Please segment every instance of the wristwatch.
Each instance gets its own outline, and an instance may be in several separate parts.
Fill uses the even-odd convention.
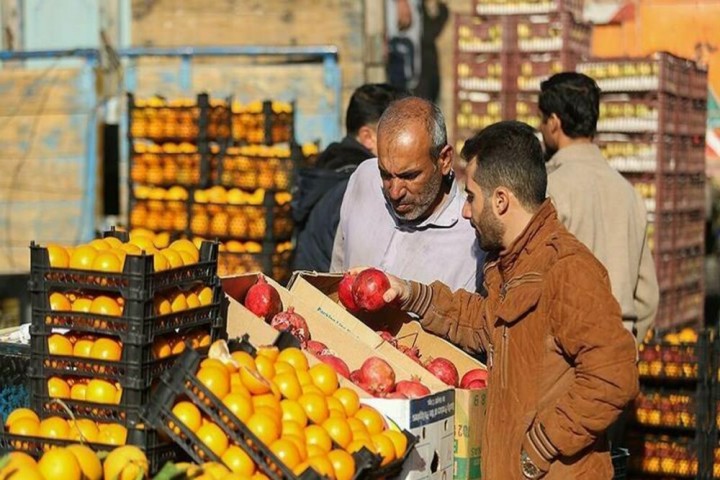
[[[524,449],[521,452],[521,465],[523,476],[528,479],[533,480],[539,479],[543,473],[532,461]]]

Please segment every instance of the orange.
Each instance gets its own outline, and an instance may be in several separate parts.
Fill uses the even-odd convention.
[[[73,400],[85,401],[87,394],[87,385],[79,383],[75,383],[71,388],[70,394],[70,398]]]
[[[139,246],[130,243],[126,243],[119,247],[129,255],[141,255],[142,253],[142,249],[138,247]]]
[[[291,365],[286,362],[282,361],[276,361],[274,364],[276,378],[278,374],[288,373],[292,373],[297,379],[297,376],[294,369]]]
[[[197,374],[198,380],[211,392],[218,398],[221,399],[225,397],[230,391],[230,374],[226,369],[217,367],[201,367]]]
[[[251,398],[254,408],[267,407],[277,412],[280,412],[279,418],[282,418],[281,409],[281,402],[271,392],[266,394],[256,395]]]
[[[381,433],[391,440],[394,446],[395,450],[395,454],[396,458],[403,458],[404,455],[407,448],[407,437],[402,433],[398,431],[389,429]]]
[[[201,426],[202,417],[198,407],[187,401],[180,401],[172,408],[172,412],[183,425],[193,432],[196,432]]]
[[[68,268],[70,260],[70,256],[65,248],[56,244],[48,244],[46,248],[48,252],[50,265],[53,268]]]
[[[160,252],[166,259],[169,265],[169,268],[176,268],[184,266],[184,262],[180,254],[174,250],[167,248],[160,251]]]
[[[119,361],[122,357],[122,348],[117,341],[109,338],[99,338],[94,342],[89,356],[94,359],[109,361]]]
[[[170,344],[166,339],[162,338],[158,338],[153,344],[152,349],[154,359],[160,359],[168,357],[172,354],[172,348]]]
[[[255,362],[257,370],[265,379],[270,380],[275,376],[275,372],[272,360],[267,357],[258,355],[255,359]]]
[[[336,398],[332,396],[328,396],[326,399],[330,413],[330,415],[342,418],[347,418],[344,408],[341,402]]]
[[[280,351],[278,347],[274,346],[260,346],[257,350],[257,357],[266,357],[274,363],[277,359]]]
[[[265,415],[270,418],[275,422],[279,432],[281,431],[282,423],[282,414],[281,410],[270,407],[266,405],[261,405],[254,407],[254,413],[260,413]]]
[[[322,426],[332,439],[337,444],[344,449],[350,444],[353,439],[353,433],[351,428],[345,419],[331,417],[323,422]]]
[[[110,297],[106,296],[99,296],[92,300],[92,303],[90,307],[90,312],[101,315],[116,316],[120,316],[122,312],[116,300]]]
[[[12,466],[5,467],[7,468],[0,471],[0,475],[8,475],[2,477],[6,480],[45,480],[45,479],[39,470],[35,467],[27,465],[22,465],[16,468],[12,467],[13,471],[6,474],[6,470]]]
[[[102,240],[112,249],[119,249],[123,245],[121,241],[117,238],[116,237],[108,236],[109,237],[104,237]]]
[[[335,478],[334,470],[332,464],[325,454],[320,456],[309,457],[308,462],[311,468],[312,468],[322,476],[326,476],[328,478]]]
[[[371,439],[369,438],[362,438],[357,440],[353,440],[348,446],[346,450],[352,454],[364,448],[368,449],[372,453],[378,453]]]
[[[309,371],[311,377],[314,385],[318,387],[325,395],[331,395],[338,389],[339,383],[337,373],[330,365],[324,363],[320,363],[310,368]]]
[[[371,435],[377,434],[383,431],[386,427],[385,420],[379,412],[370,406],[364,405],[355,413],[355,418],[360,419],[366,427]]]
[[[252,400],[247,396],[237,393],[229,393],[222,399],[222,403],[243,423],[247,422],[254,412],[254,408]]]
[[[195,263],[199,261],[199,251],[197,247],[190,241],[186,239],[180,239],[172,242],[169,247],[171,249],[180,252],[185,252],[191,255]]]
[[[79,312],[90,313],[92,305],[92,300],[88,298],[77,298],[72,304],[72,312]]]
[[[202,368],[207,367],[213,367],[218,368],[224,370],[229,370],[223,362],[216,358],[208,358],[203,360],[200,364],[201,369]]]
[[[303,462],[294,468],[293,471],[294,474],[299,477],[300,476],[309,468],[310,468],[310,465],[308,461],[303,461]]]
[[[48,350],[50,355],[73,356],[73,346],[69,339],[62,335],[58,334],[52,334],[48,339]]]
[[[27,436],[39,436],[40,432],[40,422],[37,420],[30,417],[23,417],[21,418],[17,418],[13,423],[9,425],[8,430],[10,434],[20,435]]]
[[[281,426],[281,432],[282,436],[292,435],[301,438],[304,442],[305,436],[305,429],[306,425],[303,425],[294,420],[287,420],[283,419]]]
[[[284,439],[277,439],[270,446],[270,450],[287,466],[292,469],[301,463],[302,460],[301,455],[298,449],[292,441]]]
[[[243,384],[239,373],[232,373],[231,376],[231,393],[235,393],[240,394],[246,397],[251,397],[251,394],[247,388]]]
[[[204,333],[201,337],[199,341],[199,347],[205,347],[210,345],[211,343],[211,338],[210,334],[206,333]]]
[[[155,246],[151,239],[147,237],[143,236],[137,236],[129,240],[128,244],[133,245],[139,249],[140,251],[144,251],[146,253],[156,250]],[[136,253],[140,255],[140,252]]]
[[[252,395],[259,395],[267,393],[271,391],[271,384],[266,380],[257,372],[246,367],[242,367],[239,371],[242,383]]]
[[[105,479],[127,480],[134,480],[137,478],[147,478],[149,475],[149,463],[144,453],[137,446],[123,446],[113,450],[108,454],[103,463],[103,471]]]
[[[395,460],[396,456],[395,446],[393,442],[387,437],[384,434],[380,433],[371,436],[371,439],[375,447],[377,452],[383,459],[381,463],[382,466],[386,465],[390,463]]]
[[[295,373],[297,376],[300,383],[303,387],[307,386],[311,386],[319,391],[319,389],[312,384],[312,378],[307,370],[299,370],[295,369]]]
[[[101,462],[95,452],[85,445],[74,444],[66,447],[76,458],[81,469],[82,475],[82,480],[102,480],[103,476],[103,471]]]
[[[55,416],[44,419],[40,422],[38,435],[46,438],[65,439],[69,438],[70,431],[68,422],[65,419]]]
[[[290,347],[285,349],[278,354],[277,360],[286,362],[293,366],[297,370],[308,370],[308,362],[307,358],[303,352],[299,349],[294,347]]]
[[[332,449],[332,439],[326,430],[322,427],[318,425],[308,425],[305,429],[306,444],[309,446],[314,445],[322,449],[325,454]]]
[[[202,480],[203,477],[207,477],[214,480],[223,480],[231,473],[226,466],[218,462],[207,462],[202,465],[203,476],[199,477]]]
[[[210,287],[203,287],[197,294],[199,300],[202,306],[206,306],[212,304],[214,295],[213,291]]]
[[[113,384],[107,381],[99,379],[93,379],[88,382],[86,393],[86,401],[91,402],[105,404],[117,404],[117,389]]]
[[[209,422],[200,427],[195,433],[199,440],[205,444],[209,449],[219,457],[222,457],[228,447],[228,439],[224,432],[216,424]]]
[[[281,401],[282,421],[292,421],[303,427],[307,426],[308,420],[307,415],[301,404],[295,400],[287,399]]]
[[[153,266],[155,272],[159,272],[170,269],[170,263],[164,255],[158,251],[148,252],[153,254]]]
[[[54,292],[49,297],[50,309],[54,311],[72,311],[72,305],[68,299],[62,293]]]
[[[97,424],[93,421],[89,419],[76,419],[70,426],[70,437],[72,441],[96,442],[99,434],[99,430]]]
[[[154,300],[154,308],[156,315],[164,315],[168,314],[172,312],[170,301],[166,298],[161,296],[157,296]]]
[[[5,469],[0,469],[0,478],[5,478],[3,475],[8,468],[17,468],[25,466],[30,467],[36,468],[37,464],[35,460],[31,456],[26,453],[18,451],[8,452],[9,461],[8,465],[6,465]]]
[[[319,425],[329,417],[329,411],[326,400],[321,394],[315,393],[305,393],[299,397],[298,401],[303,408],[309,420]]]
[[[125,445],[127,437],[127,431],[124,426],[117,424],[109,424],[102,428],[100,430],[97,441],[99,443],[117,446]]]
[[[96,271],[116,273],[118,272],[122,272],[123,268],[123,263],[118,255],[110,251],[107,251],[100,253],[93,259],[92,270]]]
[[[307,451],[307,447],[305,442],[304,437],[298,435],[290,434],[285,434],[280,438],[290,441],[294,444],[297,449],[299,454],[302,461],[306,460],[308,455]]]
[[[48,387],[48,394],[51,398],[55,398],[66,399],[70,398],[70,387],[66,381],[58,377],[50,377],[47,383]]]
[[[197,308],[202,306],[202,305],[197,295],[197,294],[191,292],[191,293],[186,294],[186,302],[189,310],[190,309]]]
[[[197,263],[197,261],[195,261],[194,256],[187,252],[183,251],[177,251],[178,255],[179,254],[183,261],[184,266],[192,265],[193,264]]]
[[[172,299],[171,306],[171,310],[173,313],[183,311],[188,309],[188,305],[184,293],[179,293]]]
[[[274,419],[262,412],[255,412],[250,418],[246,424],[249,430],[255,434],[262,443],[269,445],[274,441],[280,437],[280,429]]]
[[[244,476],[251,476],[255,471],[255,464],[248,454],[241,448],[235,445],[231,445],[224,453],[221,458],[224,464],[234,473]]]
[[[351,480],[355,474],[356,466],[354,458],[345,450],[336,449],[327,454],[327,456],[331,463],[334,471],[336,480]]]
[[[11,425],[15,421],[22,418],[30,418],[34,420],[39,423],[39,418],[37,414],[33,411],[27,408],[18,408],[9,413],[5,422],[5,426],[7,427]]]
[[[75,357],[86,358],[90,358],[92,349],[94,344],[94,341],[88,338],[82,338],[77,340],[73,348],[73,354]]]
[[[88,245],[80,245],[74,249],[69,261],[69,267],[73,269],[86,270],[91,270],[93,265],[94,260],[98,253],[97,249]]]
[[[38,468],[44,479],[65,480],[82,480],[82,472],[79,461],[73,453],[68,448],[57,448],[45,452],[38,462]]]
[[[324,394],[318,387],[311,383],[302,386],[303,395],[304,394],[308,394],[310,393],[320,395],[324,397],[325,396]]]
[[[185,341],[181,338],[178,338],[173,344],[172,342],[172,347],[171,354],[174,355],[178,355],[184,351],[186,347],[186,345]]]
[[[112,248],[111,244],[106,241],[107,240],[101,239],[95,239],[88,243],[88,245],[94,247],[98,252],[102,252],[111,248]]]

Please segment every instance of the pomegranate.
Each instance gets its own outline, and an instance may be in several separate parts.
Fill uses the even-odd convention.
[[[310,332],[305,319],[294,311],[294,307],[289,307],[287,311],[276,314],[271,321],[271,326],[280,331],[288,331],[296,337],[300,342],[304,347],[310,339]]]
[[[427,395],[431,393],[428,387],[416,380],[405,380],[399,381],[396,385],[395,392],[401,393],[407,398],[420,398]]]
[[[388,277],[381,271],[375,268],[371,268],[362,271],[356,277],[352,287],[353,297],[356,304],[361,309],[372,312],[377,311],[384,307],[386,303],[382,295],[390,288],[390,283]]]
[[[487,384],[488,373],[486,369],[481,368],[477,368],[469,371],[464,374],[460,382],[460,388],[465,389],[476,389],[485,388]]]
[[[268,284],[263,275],[259,275],[256,283],[248,289],[244,302],[244,306],[249,309],[252,313],[269,321],[282,310],[282,303],[279,294],[275,288]]]
[[[328,354],[318,356],[318,358],[323,362],[333,367],[337,373],[348,379],[350,378],[350,371],[347,365],[343,360],[338,357],[334,355]]]
[[[399,345],[398,348],[400,351],[417,363],[422,365],[420,358],[420,353],[418,347],[410,347],[403,345]]]
[[[330,350],[324,343],[314,340],[309,340],[306,345],[306,349],[311,353],[316,356],[320,356],[324,355],[333,354]]]
[[[442,357],[438,357],[425,364],[425,368],[443,382],[450,386],[457,387],[459,380],[459,374],[457,369],[451,361]]]
[[[353,312],[360,311],[354,300],[352,290],[353,284],[357,275],[355,274],[345,273],[338,287],[338,297],[341,303],[348,311]]]
[[[370,393],[381,396],[392,391],[395,384],[395,373],[391,366],[384,360],[377,357],[369,357],[363,364],[360,369],[360,378],[361,382],[367,385]]]
[[[386,342],[393,346],[393,347],[398,348],[398,342],[397,340],[390,332],[382,330],[377,332],[380,337]]]
[[[408,397],[404,394],[396,390],[396,391],[390,393],[385,396],[384,398],[391,399],[407,399]]]
[[[360,369],[351,372],[349,378],[354,384],[362,389],[367,392],[370,392],[370,387],[364,380],[361,373]]]

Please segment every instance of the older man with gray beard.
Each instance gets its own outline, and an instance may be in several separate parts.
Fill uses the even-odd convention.
[[[342,204],[339,224],[334,243],[331,272],[341,272],[357,266],[374,266],[399,277],[422,282],[441,281],[453,289],[478,290],[482,284],[482,265],[486,254],[480,249],[473,227],[462,219],[462,208],[466,198],[452,172],[453,148],[448,144],[444,118],[437,105],[416,97],[409,97],[393,103],[382,115],[377,130],[378,158],[364,161],[351,177]]]

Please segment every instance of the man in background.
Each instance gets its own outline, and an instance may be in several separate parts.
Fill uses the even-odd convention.
[[[462,288],[475,292],[482,284],[482,264],[486,255],[479,248],[473,227],[462,219],[462,209],[465,199],[452,170],[453,148],[448,144],[444,117],[436,105],[417,97],[408,97],[393,103],[381,117],[377,132],[378,158],[363,162],[351,177],[342,202],[339,225],[333,249],[331,272],[341,272],[360,265],[377,267],[400,277],[422,282],[441,281],[454,290]]]
[[[647,239],[647,213],[642,199],[631,184],[610,166],[593,140],[596,133],[599,110],[600,90],[595,81],[586,75],[573,72],[558,73],[542,83],[539,104],[542,120],[540,130],[544,140],[547,158],[548,192],[558,212],[558,216],[567,229],[589,248],[608,271],[613,294],[620,305],[624,326],[635,335],[637,343],[641,343],[654,321],[659,301],[659,291],[654,264]]]
[[[377,156],[377,124],[382,114],[391,102],[408,95],[404,90],[385,84],[367,84],[358,88],[351,97],[346,114],[346,127],[347,135],[339,142],[332,143],[318,156],[316,168],[302,169],[299,174],[297,190],[294,194],[293,203],[293,216],[296,223],[297,241],[293,270],[311,270],[323,272],[329,271],[334,238],[340,218],[340,205],[351,174],[364,161]]]

